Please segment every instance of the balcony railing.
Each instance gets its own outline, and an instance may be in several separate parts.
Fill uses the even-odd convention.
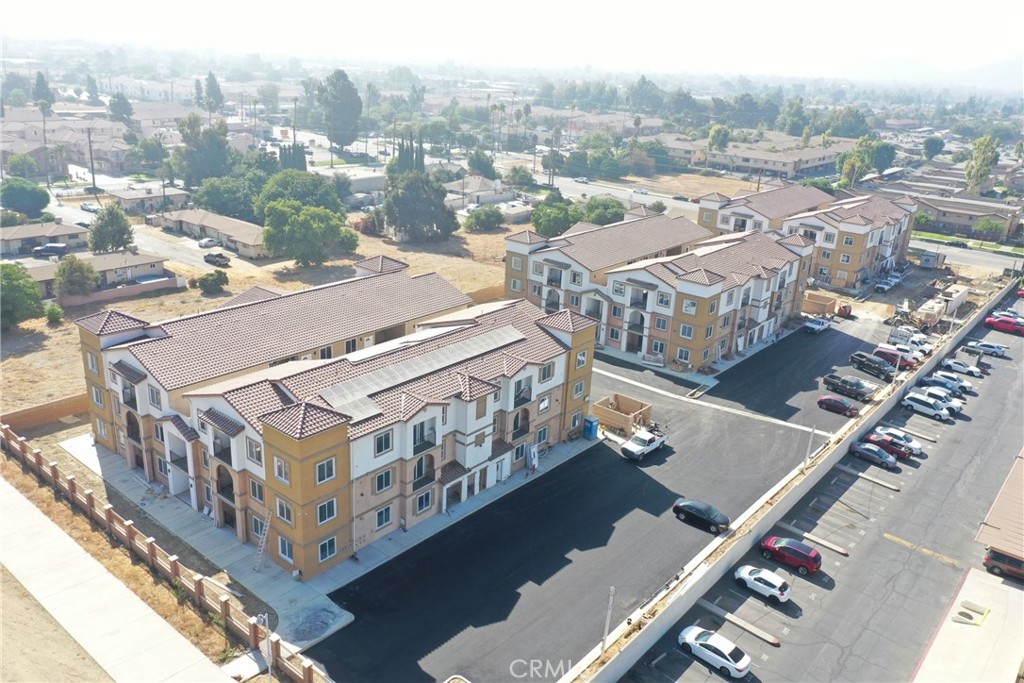
[[[532,387],[526,387],[515,394],[513,406],[517,408],[532,402]]]
[[[217,487],[217,495],[225,500],[234,506],[235,500],[235,496],[233,488],[233,485]]]
[[[601,318],[601,309],[594,307],[589,307],[583,312],[588,316],[592,318],[600,320]]]
[[[629,307],[646,309],[648,301],[648,299],[645,295],[641,297],[631,297]]]
[[[422,477],[415,479],[412,483],[412,489],[414,492],[431,484],[435,481],[435,471],[432,469],[425,473]]]
[[[562,284],[562,279],[560,274],[553,276],[549,274],[546,279],[547,286],[561,288]]]
[[[232,456],[230,443],[226,445],[216,445],[213,452],[215,457],[226,464],[231,465],[232,463]]]
[[[530,433],[529,424],[518,429],[514,429],[512,433],[512,439],[514,440],[525,436]]]
[[[417,443],[414,443],[413,450],[413,455],[418,455],[431,449],[436,446],[436,439],[434,436],[430,436]]]
[[[122,403],[126,406],[131,408],[135,410],[138,410],[137,398],[134,389],[130,391],[122,391]]]
[[[630,332],[643,334],[642,333],[646,330],[643,324],[639,322],[630,322],[626,325],[626,329]]]
[[[742,330],[746,328],[747,326],[747,319],[742,319],[738,321],[736,330]]]
[[[188,471],[187,459],[185,455],[176,453],[172,451],[170,454],[170,464],[184,472]]]

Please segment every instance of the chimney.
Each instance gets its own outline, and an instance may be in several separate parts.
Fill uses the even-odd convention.
[[[58,225],[62,224],[62,217],[57,216],[57,217],[54,218],[54,223]]]

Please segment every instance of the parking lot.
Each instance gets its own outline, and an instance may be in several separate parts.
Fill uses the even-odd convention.
[[[718,632],[738,645],[752,659],[748,681],[869,680],[910,680],[967,567],[979,567],[984,550],[973,538],[1024,440],[1021,414],[1023,339],[978,328],[970,336],[1008,346],[1007,358],[989,358],[993,372],[979,380],[970,378],[976,388],[960,417],[943,423],[897,408],[878,423],[907,429],[921,442],[924,451],[889,471],[847,455],[770,533],[806,540],[822,553],[821,572],[805,577],[752,549],[741,562],[773,571],[792,586],[790,601],[776,606],[733,581],[734,566],[623,678],[630,681],[699,681],[721,679],[721,674],[682,651],[677,642],[679,631],[693,623]],[[749,624],[752,629],[727,620],[725,614]]]

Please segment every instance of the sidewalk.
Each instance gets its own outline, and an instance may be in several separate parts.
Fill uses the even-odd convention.
[[[4,523],[0,529],[0,561],[23,586],[115,681],[151,682],[231,682],[230,678],[22,495],[0,478],[0,509]]]

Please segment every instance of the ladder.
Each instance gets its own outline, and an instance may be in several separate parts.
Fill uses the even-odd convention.
[[[265,565],[267,548],[270,527],[270,523],[274,512],[270,510],[262,528],[262,532],[259,536],[259,540],[253,568],[258,572]]]

